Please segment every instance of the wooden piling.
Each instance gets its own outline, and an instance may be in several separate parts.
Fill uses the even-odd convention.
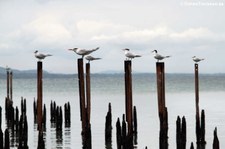
[[[38,144],[37,149],[45,149],[45,143],[43,137],[43,132],[39,131],[38,138]]]
[[[116,124],[116,135],[117,145],[117,149],[121,149],[122,143],[122,136],[121,131],[122,133],[121,127],[120,120],[118,117]]]
[[[0,105],[0,149],[3,149],[3,134],[1,125],[2,123],[2,109]]]
[[[42,125],[44,129],[45,131],[46,129],[46,118],[47,120],[46,113],[47,113],[46,110],[46,105],[44,104],[43,112],[42,121]]]
[[[33,109],[34,121],[35,125],[37,122],[37,103],[34,98],[33,105]]]
[[[65,127],[70,127],[71,120],[70,119],[71,116],[70,111],[70,103],[68,102],[69,103],[65,103],[64,106],[64,111],[65,123]]]
[[[79,88],[80,104],[80,110],[82,125],[82,130],[85,130],[86,122],[85,123],[86,119],[86,113],[85,104],[86,106],[85,99],[85,92],[84,77],[83,64],[83,60],[84,59],[80,58],[77,63],[78,63],[78,74]]]
[[[217,128],[215,128],[214,133],[213,145],[213,149],[219,149],[220,148],[219,145],[219,140],[217,134]]]
[[[39,61],[37,63],[37,112],[38,116],[37,114],[38,122],[38,130],[42,131],[42,100],[43,96],[42,85],[42,74],[43,72],[42,67],[42,63],[43,62]]]
[[[10,137],[9,139],[10,135],[9,137],[9,132],[7,128],[5,131],[5,142],[4,140],[5,144],[4,149],[10,149]]]
[[[196,64],[194,65],[195,71],[195,94],[196,108],[196,114],[199,118],[199,77],[198,68],[198,64]]]
[[[9,86],[10,86],[9,79],[9,73],[10,73],[7,69],[7,99],[9,99],[9,89],[10,91]]]
[[[138,142],[137,141],[137,137],[138,139],[137,134],[138,134],[137,127],[137,113],[136,106],[134,106],[133,115],[133,124],[134,128],[133,131],[134,135],[133,133],[134,139],[133,137],[134,143],[136,146]]]
[[[160,127],[159,144],[159,148],[162,149],[168,149],[168,114],[167,109],[165,105],[165,80],[164,63],[162,62],[157,62],[156,65],[157,80],[157,84],[158,102],[158,111],[160,122]]]
[[[194,149],[194,145],[192,141],[191,143],[191,145],[190,149]]]
[[[126,60],[125,62],[124,60],[125,78],[125,103],[126,107],[125,105],[126,111],[126,120],[128,124],[128,135],[132,136],[133,134],[133,117],[132,112],[133,114],[132,109],[133,109],[132,100],[132,74],[131,76],[132,68],[132,62],[130,60]]]
[[[181,149],[181,120],[179,116],[177,117],[176,126],[176,137],[177,149]]]
[[[3,139],[4,141],[3,137],[3,133],[1,127],[0,129],[0,149],[3,149],[4,144],[3,143]]]
[[[112,113],[111,108],[111,104],[110,102],[108,106],[108,110],[105,120],[106,118],[105,127],[105,141],[106,147],[107,145],[112,143]]]
[[[165,106],[165,76],[164,67],[164,63],[158,62],[156,64],[157,80],[157,85],[158,101],[158,109],[159,117],[163,115]]]
[[[186,120],[184,116],[182,118],[182,122],[181,126],[182,124],[181,131],[182,132],[181,137],[182,138],[181,147],[182,149],[186,149],[187,133],[186,135],[186,131],[187,129],[186,126]]]
[[[91,88],[90,73],[90,63],[86,63],[86,100],[87,104],[86,107],[87,105],[87,110],[88,124],[90,124],[90,120],[91,110]]]
[[[197,148],[200,148],[201,144],[200,146],[201,142],[200,144],[201,140],[201,131],[199,111],[199,77],[198,68],[198,64],[196,63],[194,64],[195,80],[195,100],[196,116],[196,138]]]
[[[121,134],[122,138],[122,144],[123,148],[126,148],[127,140],[127,127],[125,119],[125,115],[123,113],[122,126],[122,136]]]
[[[202,149],[205,149],[206,142],[205,137],[205,113],[203,109],[201,112],[201,125],[200,130],[201,140],[200,138],[201,142],[201,145]]]
[[[9,98],[12,102],[13,98],[13,80],[12,82],[13,78],[13,73],[12,70],[9,74]]]

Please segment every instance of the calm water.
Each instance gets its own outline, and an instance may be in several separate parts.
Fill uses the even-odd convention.
[[[81,133],[81,128],[79,104],[78,84],[77,75],[72,76],[56,77],[44,77],[43,83],[44,87],[43,92],[43,100],[47,107],[47,128],[45,136],[46,140],[46,148],[65,148],[67,149],[82,148]],[[113,75],[107,74],[95,74],[91,76],[92,102],[91,120],[92,128],[92,149],[105,149],[104,138],[105,117],[108,109],[108,103],[111,102],[112,106],[112,122],[113,126],[112,147],[116,149],[116,131],[115,126],[117,118],[122,116],[125,110],[124,79],[123,74],[117,74]],[[187,148],[190,148],[190,142],[195,142],[195,103],[194,82],[194,78],[193,74],[166,74],[166,104],[168,108],[169,120],[169,148],[176,148],[176,129],[175,127],[177,115],[185,116],[187,121]],[[159,121],[157,111],[157,106],[156,85],[155,74],[135,74],[133,77],[133,104],[137,106],[138,124],[138,149],[142,149],[146,146],[153,149],[158,149]],[[225,148],[225,120],[225,75],[200,75],[200,109],[205,109],[206,117],[206,133],[207,149],[212,148],[213,134],[214,127],[218,127],[218,135],[221,148]],[[33,101],[36,96],[36,78],[29,77],[25,78],[14,75],[13,86],[13,96],[14,106],[20,107],[20,101],[21,97],[27,98],[27,110],[29,133],[28,144],[30,148],[36,148],[38,135],[36,128],[37,127],[33,122]],[[57,135],[55,129],[51,128],[49,111],[51,99],[56,101],[57,105],[63,106],[68,100],[71,104],[71,127],[64,129],[60,135]],[[0,103],[4,111],[4,101],[6,94],[6,81],[4,77],[0,78]],[[4,116],[2,126],[4,131],[6,126]]]

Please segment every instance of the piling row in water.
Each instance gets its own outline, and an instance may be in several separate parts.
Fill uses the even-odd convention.
[[[131,137],[128,133],[128,125],[125,119],[125,114],[123,114],[122,123],[121,125],[120,120],[118,117],[116,124],[116,132],[117,138],[116,136],[117,140],[117,147],[118,149],[129,148],[133,148],[133,137]]]
[[[54,124],[53,126],[57,127],[56,128],[56,130],[62,130],[63,119],[62,108],[61,106],[57,106],[54,100],[54,102],[51,101],[50,110],[50,120],[52,124]]]
[[[40,117],[42,117],[41,126],[44,131],[46,130],[46,122],[47,116],[46,118],[47,111],[46,110],[46,106],[45,103],[43,109],[42,114],[44,114]],[[37,102],[34,98],[33,105],[33,111],[34,119],[34,123],[37,124],[38,120],[37,104]]]
[[[57,106],[55,101],[51,101],[50,108],[50,121],[52,125],[52,126],[56,127],[56,130],[62,130],[63,118],[62,106]],[[65,127],[70,127],[71,120],[70,120],[71,118],[70,103],[68,102],[64,104],[64,121]]]
[[[19,144],[18,149],[28,149],[28,144],[27,146],[28,138],[28,126],[26,112],[26,99],[23,100],[22,98],[21,103],[21,112],[19,124]]]
[[[70,127],[71,123],[71,113],[70,106],[70,102],[68,102],[64,104],[64,115],[65,127]]]

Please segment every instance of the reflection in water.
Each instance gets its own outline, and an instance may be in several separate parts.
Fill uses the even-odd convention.
[[[63,137],[62,130],[57,130],[56,133],[56,147],[59,148],[63,148]]]
[[[66,127],[64,131],[64,145],[66,148],[70,148],[71,142],[71,128],[70,127]]]
[[[81,134],[82,136],[82,141],[83,149],[91,149],[92,147],[92,139],[91,135],[92,137],[91,132],[91,126],[89,123],[89,127],[86,127],[85,130],[83,130]]]

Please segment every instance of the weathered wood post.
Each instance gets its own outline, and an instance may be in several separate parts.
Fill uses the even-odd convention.
[[[132,100],[132,74],[131,76],[132,68],[132,62],[130,60],[126,60],[124,61],[125,71],[125,103],[126,107],[125,105],[126,111],[126,120],[128,124],[128,136],[132,136],[133,134],[133,119],[132,112],[133,114],[132,109],[133,109]]]
[[[196,62],[194,66],[195,74],[195,98],[196,114],[196,137],[197,149],[201,148],[200,147],[200,140],[201,136],[199,135],[201,134],[200,130],[201,132],[200,128],[200,124],[199,109],[199,76],[198,69],[198,65]]]
[[[39,61],[37,63],[37,112],[38,126],[38,130],[41,131],[42,131],[42,104],[43,92],[42,88],[43,90],[42,85],[42,74],[43,72],[42,67],[42,63],[43,62]]]
[[[84,78],[83,63],[83,59],[81,58],[79,59],[78,60],[78,74],[79,88],[80,104],[80,110],[82,125],[82,131],[84,131],[86,126],[86,113],[85,104],[86,106],[85,99],[85,93]]]
[[[88,126],[90,123],[91,108],[91,89],[90,74],[90,63],[86,63],[86,99],[87,104],[86,106],[87,112]]]
[[[158,110],[160,122],[160,127],[159,144],[159,148],[162,149],[168,149],[168,118],[167,109],[165,105],[165,78],[164,67],[164,63],[162,62],[157,62],[156,65],[157,79],[157,83],[158,101]]]
[[[203,109],[201,115],[201,119],[200,121],[199,106],[199,70],[198,65],[196,62],[194,66],[195,76],[195,98],[196,114],[196,139],[197,149],[205,149],[205,143],[206,145],[205,136],[205,116],[204,111]]]

